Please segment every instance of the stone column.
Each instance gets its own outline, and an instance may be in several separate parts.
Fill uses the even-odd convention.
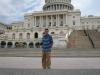
[[[42,27],[42,17],[40,15],[40,26],[38,27]]]
[[[63,4],[63,8],[64,10],[64,6]]]
[[[66,14],[64,14],[63,16],[64,20],[63,18],[64,22],[64,28],[66,25]]]
[[[47,14],[46,17],[46,27],[48,27],[48,23]]]
[[[34,17],[32,17],[32,28],[34,25]]]
[[[8,42],[7,40],[5,47],[6,48],[7,48],[7,44]]]
[[[56,15],[56,26],[58,26],[58,15]]]
[[[65,27],[65,23],[64,14],[63,15],[63,27]]]
[[[59,17],[60,17],[58,13],[58,28],[60,24],[60,20]]]
[[[51,27],[53,27],[53,19],[51,14]]]
[[[0,49],[1,47],[1,40],[0,42]]]
[[[48,12],[48,8],[47,6],[47,10]]]
[[[66,9],[66,6],[64,4],[64,9]]]
[[[34,19],[34,23],[33,23],[35,27],[35,17],[33,17]]]
[[[60,6],[60,11],[61,9],[61,4]]]
[[[15,48],[15,42],[11,42],[13,43],[12,48]]]
[[[35,15],[34,17],[34,27],[35,25]]]
[[[53,11],[54,9],[54,4],[53,6]]]
[[[66,23],[64,24],[68,25],[68,17],[66,13]]]
[[[35,28],[36,26],[36,15],[35,18],[35,23],[34,21],[35,24]]]
[[[35,19],[36,21],[36,27],[37,25],[37,19]],[[37,17],[36,16],[36,18],[37,18]]]
[[[52,10],[52,7],[50,5],[50,10]]]
[[[53,10],[53,6],[51,6],[51,10]]]
[[[26,48],[29,48],[29,43],[28,41]]]
[[[56,5],[56,11],[57,9],[57,3]]]
[[[60,5],[58,5],[59,11],[60,9]]]
[[[61,4],[61,9],[62,11],[63,7]]]
[[[43,27],[43,16],[41,16],[41,27]]]

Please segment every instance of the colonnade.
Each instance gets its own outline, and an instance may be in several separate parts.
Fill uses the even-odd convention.
[[[66,14],[58,14],[54,15],[47,15],[43,16],[45,15],[41,16],[34,16],[34,18],[32,22],[34,22],[35,27],[64,27],[66,25],[67,19]]]

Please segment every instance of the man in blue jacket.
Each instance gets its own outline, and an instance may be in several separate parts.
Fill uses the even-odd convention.
[[[51,67],[51,49],[53,45],[53,41],[52,36],[48,34],[49,32],[48,28],[47,30],[46,28],[43,34],[42,43],[42,54],[43,52],[42,57],[42,63],[43,69],[50,69]]]

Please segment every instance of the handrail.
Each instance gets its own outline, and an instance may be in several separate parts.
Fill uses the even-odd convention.
[[[86,33],[86,37],[87,35],[94,49],[95,47],[94,43],[89,33],[85,30],[84,31],[85,35]]]

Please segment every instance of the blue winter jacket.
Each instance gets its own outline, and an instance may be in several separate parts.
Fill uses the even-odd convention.
[[[53,46],[53,41],[52,36],[48,34],[49,35],[43,36],[42,41],[42,48],[43,52],[51,52],[52,44]]]

